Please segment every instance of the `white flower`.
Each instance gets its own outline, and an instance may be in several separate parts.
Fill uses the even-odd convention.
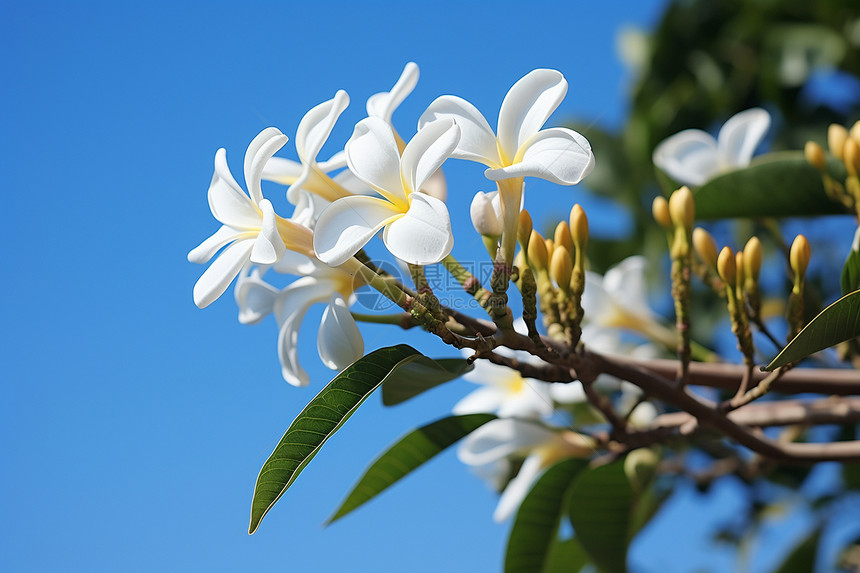
[[[333,177],[329,174],[346,166],[345,154],[341,151],[322,163],[317,163],[317,156],[330,135],[336,121],[349,104],[349,97],[345,91],[339,90],[332,99],[317,105],[305,114],[298,126],[295,143],[300,162],[277,157],[272,157],[265,166],[261,178],[289,186],[287,193],[288,201],[297,205],[301,199],[299,190],[307,191],[327,202],[350,195],[364,193],[366,189],[349,170],[345,169]]]
[[[491,192],[478,192],[474,197],[470,207],[470,214],[473,225],[476,231],[481,235],[498,237],[502,234],[503,226],[500,195],[498,191]]]
[[[753,108],[737,114],[727,120],[720,130],[716,139],[706,132],[698,129],[688,129],[675,134],[659,144],[652,155],[654,164],[679,183],[698,186],[703,184],[716,175],[749,165],[754,152],[769,128],[771,119],[767,111],[760,108]]]
[[[584,311],[584,325],[595,325],[603,328],[632,330],[650,336],[656,328],[662,328],[647,302],[647,297],[645,271],[647,267],[647,260],[641,256],[631,256],[607,271],[604,276],[587,271],[582,303]]]
[[[540,129],[561,102],[567,91],[567,82],[559,71],[547,69],[536,69],[517,81],[504,98],[499,114],[497,135],[492,129],[486,119],[473,105],[459,97],[443,95],[432,102],[419,121],[419,127],[441,119],[454,119],[462,130],[462,136],[451,157],[479,162],[487,166],[485,177],[498,182],[503,216],[502,255],[507,264],[512,263],[516,240],[516,230],[522,195],[523,178],[527,176],[536,177],[564,185],[575,185],[593,169],[594,157],[589,143],[581,134],[566,128]]]
[[[507,468],[506,464],[499,462],[514,457],[525,459],[516,477],[508,483],[500,498],[493,518],[498,522],[506,520],[519,506],[542,471],[561,459],[569,457],[590,457],[594,451],[593,445],[587,437],[570,431],[557,432],[536,424],[514,419],[496,419],[485,424],[467,436],[458,448],[458,456],[462,463],[482,469],[485,473],[488,468]],[[487,475],[491,481],[498,483],[500,476]]]
[[[264,269],[254,268],[242,274],[237,282],[235,296],[240,309],[239,320],[244,323],[257,322],[269,314],[274,314],[279,326],[278,351],[284,379],[294,386],[306,386],[309,382],[309,377],[299,362],[297,342],[301,323],[307,311],[315,303],[326,303],[318,332],[317,345],[320,358],[327,367],[333,370],[341,370],[362,356],[364,352],[364,342],[354,319],[348,309],[354,290],[364,283],[341,269],[329,267],[307,257],[295,256],[282,260],[276,267],[279,272],[302,276],[281,291],[261,279]]]
[[[265,165],[272,155],[286,143],[287,137],[275,128],[267,128],[254,138],[246,152],[244,162],[244,175],[248,190],[247,196],[232,175],[226,162],[226,150],[219,148],[215,158],[215,172],[208,191],[209,206],[213,216],[223,225],[216,232],[188,254],[188,261],[198,263],[206,263],[226,246],[219,256],[200,277],[193,289],[194,300],[198,307],[204,308],[221,296],[246,263],[272,264],[278,261],[288,249],[306,253],[311,253],[311,231],[276,215],[270,202],[262,197],[261,175]]]
[[[449,214],[443,201],[417,191],[448,157],[459,141],[460,129],[452,120],[436,122],[419,131],[406,147],[401,158],[392,128],[379,118],[370,117],[359,122],[346,146],[347,161],[350,169],[359,179],[378,192],[383,197],[351,196],[335,201],[320,215],[314,234],[314,248],[319,259],[330,265],[338,265],[350,258],[384,227],[383,241],[393,255],[409,263],[423,265],[436,263],[450,253],[453,243]]]

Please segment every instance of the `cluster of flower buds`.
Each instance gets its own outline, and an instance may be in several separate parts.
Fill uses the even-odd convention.
[[[844,185],[835,179],[830,173],[827,156],[821,146],[813,141],[808,141],[805,146],[804,151],[807,161],[821,172],[825,190],[830,198],[845,205],[849,209],[860,215],[860,120],[849,129],[839,124],[831,124],[828,129],[827,136],[827,143],[830,153],[837,161],[842,163],[847,174]]]

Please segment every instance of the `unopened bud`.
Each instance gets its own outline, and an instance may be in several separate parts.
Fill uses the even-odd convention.
[[[811,249],[808,241],[804,235],[798,235],[793,242],[790,251],[790,265],[798,280],[804,279],[811,255]]]
[[[537,268],[542,269],[546,268],[548,264],[548,254],[543,237],[536,231],[532,230],[528,245],[528,254],[529,262]]]
[[[860,119],[853,124],[848,133],[849,137],[860,143]]]
[[[849,175],[857,176],[860,171],[860,143],[852,138],[846,140],[844,147],[844,162]]]
[[[828,128],[827,137],[829,152],[838,159],[842,161],[845,142],[848,138],[848,132],[844,126],[837,124],[831,124]]]
[[[683,186],[672,194],[669,200],[669,211],[671,219],[675,226],[684,228],[689,232],[693,228],[695,217],[695,207],[692,193],[687,186]]]
[[[717,264],[717,269],[720,276],[726,284],[734,286],[737,273],[735,256],[733,250],[727,246],[723,248],[718,257]]]
[[[718,255],[716,242],[708,231],[700,227],[696,227],[693,231],[692,236],[693,245],[701,260],[714,270],[717,266],[717,261]]]
[[[472,222],[474,227],[479,234],[486,236],[494,236],[499,237],[502,233],[502,226],[500,201],[498,192],[489,192],[491,193],[478,192],[474,197],[470,207],[470,213]]]
[[[584,249],[587,244],[589,236],[589,229],[588,220],[585,212],[579,204],[575,204],[571,210],[570,215],[570,229],[573,240],[578,249]]]
[[[671,219],[669,211],[669,202],[662,196],[656,196],[652,203],[652,213],[655,220],[660,226],[669,231],[672,227]]]
[[[735,260],[736,276],[735,280],[738,288],[742,288],[745,280],[745,272],[744,255],[743,251],[738,251],[735,255]]]
[[[544,240],[544,241],[546,248],[548,259],[551,260],[555,249],[555,245],[553,239],[548,238]]]
[[[569,287],[572,274],[572,260],[569,251],[563,248],[556,248],[553,253],[550,266],[550,272],[552,277],[563,292],[568,293],[571,287]]]
[[[819,171],[824,171],[826,168],[826,159],[823,150],[819,144],[813,141],[807,141],[804,148],[804,154],[807,161],[809,163]]]
[[[746,277],[758,282],[760,272],[762,263],[762,247],[758,238],[754,236],[748,240],[743,250],[744,256],[744,266]]]
[[[571,253],[573,252],[573,245],[569,226],[564,220],[558,223],[555,229],[554,240],[555,245],[564,249]]]
[[[525,210],[521,210],[519,214],[518,230],[517,232],[518,240],[523,251],[527,251],[528,249],[529,242],[533,229],[533,223],[529,213]]]

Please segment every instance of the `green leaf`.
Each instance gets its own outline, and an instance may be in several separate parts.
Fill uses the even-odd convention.
[[[814,353],[855,337],[860,336],[860,289],[844,296],[826,308],[811,321],[783,350],[764,370],[771,371],[788,363],[798,361]]]
[[[413,359],[398,365],[390,374],[383,385],[382,392],[383,405],[390,406],[404,402],[432,388],[457,378],[474,368],[473,364],[468,363],[466,359],[460,358],[446,358],[433,360],[422,355],[417,355]]]
[[[852,248],[849,252],[841,274],[841,284],[842,294],[845,295],[856,290],[860,289],[860,252]]]
[[[586,471],[578,476],[571,487],[569,501],[569,516],[579,542],[599,567],[610,573],[625,572],[627,553],[631,531],[634,527],[632,516],[635,500],[634,491],[625,474],[623,460],[618,461]]]
[[[560,519],[564,509],[564,497],[574,477],[588,465],[588,460],[576,459],[568,459],[557,463],[544,472],[524,499],[517,513],[508,541],[504,568],[507,573],[518,572],[531,573],[540,571],[544,568],[556,537]]]
[[[545,564],[542,573],[575,573],[581,571],[584,567],[590,563],[589,557],[576,538],[562,540],[557,540],[551,547]]]
[[[253,497],[249,533],[253,534],[266,514],[295,480],[324,444],[346,421],[364,401],[386,378],[398,364],[422,355],[408,345],[398,345],[377,350],[359,359],[339,374],[305,407],[291,424],[275,449],[264,464],[257,479]]]
[[[694,191],[697,219],[714,219],[744,217],[768,217],[809,216],[829,214],[845,214],[845,208],[832,200],[826,194],[820,173],[806,161],[801,151],[771,153],[754,160],[749,167],[715,177]],[[830,164],[833,177],[844,180],[844,172],[834,160]]]
[[[367,469],[328,522],[331,523],[349,513],[371,499],[439,453],[482,425],[496,418],[493,414],[471,414],[443,418],[409,433],[376,458]]]
[[[781,565],[774,573],[806,573],[814,570],[815,566],[817,549],[821,535],[821,528],[819,527],[811,532],[801,543],[794,548]]]

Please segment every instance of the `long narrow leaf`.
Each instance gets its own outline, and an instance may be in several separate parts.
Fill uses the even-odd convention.
[[[588,460],[576,459],[568,459],[557,463],[548,469],[538,480],[523,501],[517,513],[508,541],[505,560],[505,573],[520,572],[529,573],[542,571],[549,561],[550,552],[557,540],[557,533],[561,516],[565,510],[564,497],[574,477],[588,465]]]
[[[401,364],[396,367],[385,381],[382,388],[382,400],[384,405],[389,406],[399,404],[443,383],[456,379],[474,368],[473,364],[468,363],[466,359],[458,358],[431,359],[423,356],[418,356],[412,360]]]
[[[860,336],[860,289],[844,296],[826,308],[813,319],[783,350],[764,370],[770,371],[786,364],[800,360],[814,353],[855,337]]]
[[[328,521],[330,523],[344,516],[365,503],[456,442],[482,425],[496,418],[493,414],[470,414],[443,418],[409,433],[376,458],[367,469],[339,507]]]
[[[277,446],[262,467],[256,482],[253,498],[249,534],[254,533],[265,515],[295,480],[328,439],[336,432],[363,402],[385,379],[398,364],[422,354],[407,345],[398,345],[377,350],[359,359],[334,378],[300,413],[289,427]]]

